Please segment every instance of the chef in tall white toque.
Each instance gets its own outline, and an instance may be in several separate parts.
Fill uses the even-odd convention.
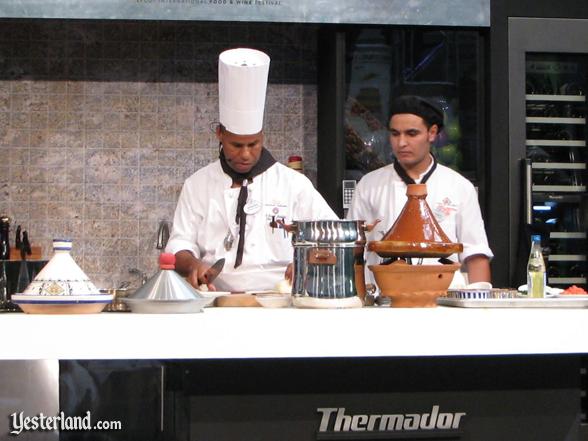
[[[281,230],[274,230],[269,226],[272,219],[288,222],[295,220],[337,219],[336,215],[306,176],[276,161],[264,145],[263,120],[270,60],[268,55],[258,50],[239,48],[220,53],[218,69],[219,79],[219,124],[216,129],[219,145],[219,159],[195,172],[184,183],[175,212],[172,231],[165,251],[176,254],[176,270],[194,286],[208,282],[203,274],[218,258],[225,258],[224,269],[208,288],[225,291],[248,291],[274,289],[284,278],[287,267],[294,257],[291,239]]]

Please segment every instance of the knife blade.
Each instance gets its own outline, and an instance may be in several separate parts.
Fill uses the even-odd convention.
[[[21,227],[21,225],[18,225],[16,230],[15,241],[15,248],[20,251],[20,250],[22,246]]]
[[[23,230],[22,235],[22,245],[26,254],[28,255],[32,255],[32,250],[28,236],[28,232],[25,230]]]
[[[213,282],[222,270],[224,266],[225,262],[225,258],[220,258],[203,274],[203,278],[205,282],[205,283],[209,284]]]

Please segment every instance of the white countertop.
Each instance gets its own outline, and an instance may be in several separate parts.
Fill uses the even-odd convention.
[[[202,314],[160,314],[104,313],[88,315],[33,315],[18,313],[0,313],[0,330],[5,337],[0,359],[198,359],[395,356],[437,356],[588,353],[588,309],[479,309],[440,307],[434,308],[398,309],[382,307],[340,310],[267,309],[261,308],[206,308]]]

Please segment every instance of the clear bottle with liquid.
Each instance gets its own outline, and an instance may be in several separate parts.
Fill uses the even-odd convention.
[[[8,283],[5,265],[6,265],[6,260],[0,260],[0,311],[4,311],[9,309]]]
[[[527,282],[528,296],[531,298],[541,298],[545,297],[546,277],[546,267],[542,252],[540,235],[531,235],[532,242],[531,249],[527,265]]]
[[[0,216],[0,260],[10,260],[10,246],[9,239],[10,223],[10,219],[6,216]]]

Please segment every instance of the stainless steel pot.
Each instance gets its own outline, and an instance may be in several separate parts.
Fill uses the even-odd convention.
[[[365,222],[360,220],[320,220],[316,221],[295,221],[290,225],[283,226],[292,233],[292,243],[294,248],[293,277],[293,294],[299,296],[307,295],[312,297],[333,299],[357,296],[365,297],[364,263],[365,233],[366,229]]]
[[[345,243],[351,243],[359,241],[366,242],[365,234],[366,228],[364,220],[320,220],[316,221],[295,221],[289,226],[289,230],[293,233],[292,241],[294,245],[299,244],[313,244],[324,243],[328,244]]]

